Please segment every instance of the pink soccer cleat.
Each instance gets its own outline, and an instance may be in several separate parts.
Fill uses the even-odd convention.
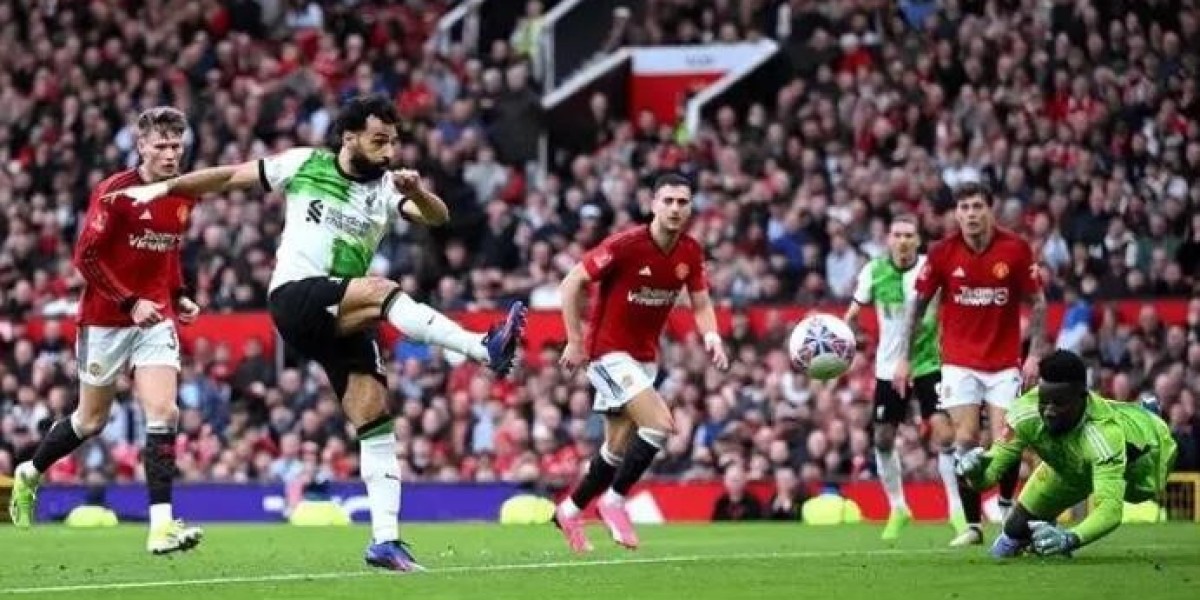
[[[598,504],[598,511],[602,520],[609,529],[615,542],[620,545],[632,550],[637,549],[639,540],[623,502],[606,502],[602,500]]]
[[[562,507],[560,506],[555,509],[554,522],[563,534],[571,550],[576,553],[581,554],[591,552],[593,547],[586,535],[582,515],[566,516],[563,512]]]

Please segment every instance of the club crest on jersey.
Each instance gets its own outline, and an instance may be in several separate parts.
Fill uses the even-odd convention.
[[[1009,273],[1009,268],[1007,264],[1003,262],[998,262],[993,266],[992,271],[994,276],[998,279],[1005,279]]]
[[[675,269],[675,273],[678,279],[682,280],[686,279],[690,271],[689,266],[685,263],[678,263]]]
[[[372,210],[374,206],[376,199],[376,191],[371,191],[367,193],[365,199],[366,207],[370,210]]]
[[[107,221],[107,212],[98,212],[93,219],[91,223],[91,228],[96,231],[101,232],[105,229]]]
[[[99,377],[101,373],[102,368],[100,364],[96,362],[93,362],[88,365],[88,373],[93,377]]]

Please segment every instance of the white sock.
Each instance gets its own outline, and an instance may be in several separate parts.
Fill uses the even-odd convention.
[[[611,487],[602,494],[600,501],[611,505],[624,503],[625,497],[615,491]]]
[[[406,336],[420,343],[431,344],[459,352],[479,362],[485,362],[489,359],[486,348],[482,343],[483,334],[467,331],[456,323],[427,305],[413,301],[407,294],[401,293],[395,297],[387,311],[387,320]]]
[[[898,455],[895,451],[884,452],[876,447],[875,455],[881,481],[888,498],[892,511],[907,511],[908,509],[904,495],[902,479],[902,467]]]
[[[950,516],[964,514],[955,469],[955,453],[942,451],[938,453],[938,469],[944,488]]]
[[[559,503],[559,508],[565,517],[569,518],[577,516],[582,511],[569,496],[565,499]]]
[[[396,456],[396,442],[394,432],[390,429],[383,433],[360,440],[360,470],[366,487],[371,517],[373,539],[375,543],[399,541],[399,515],[401,495],[400,469]]]
[[[168,503],[160,503],[158,504],[153,504],[149,506],[149,512],[150,528],[154,529],[165,525],[173,520],[172,504]]]

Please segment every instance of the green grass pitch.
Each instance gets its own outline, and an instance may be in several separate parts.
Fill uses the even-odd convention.
[[[1200,526],[1193,524],[1127,526],[1071,559],[1030,557],[999,563],[989,559],[983,546],[954,552],[944,546],[951,534],[946,526],[912,526],[894,546],[878,541],[878,526],[815,527],[792,524],[665,526],[641,528],[643,547],[634,553],[611,545],[597,526],[588,531],[598,550],[587,557],[573,557],[552,527],[477,525],[406,525],[402,531],[430,572],[397,576],[367,569],[360,560],[368,530],[364,527],[309,529],[281,526],[208,526],[205,544],[189,554],[157,558],[144,553],[144,529],[135,525],[106,530],[72,530],[59,526],[41,526],[28,531],[0,527],[0,598],[271,600],[394,598],[420,599],[465,598],[529,600],[579,598],[614,600],[678,599],[697,600],[800,598],[896,600],[944,598],[1031,599],[1057,600],[1064,598],[1143,600],[1162,598],[1200,599]]]

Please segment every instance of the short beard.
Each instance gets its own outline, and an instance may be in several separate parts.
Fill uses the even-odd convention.
[[[371,162],[363,156],[356,154],[352,154],[350,161],[351,167],[354,171],[356,175],[365,179],[372,180],[382,177],[390,165],[386,160],[383,164]]]

